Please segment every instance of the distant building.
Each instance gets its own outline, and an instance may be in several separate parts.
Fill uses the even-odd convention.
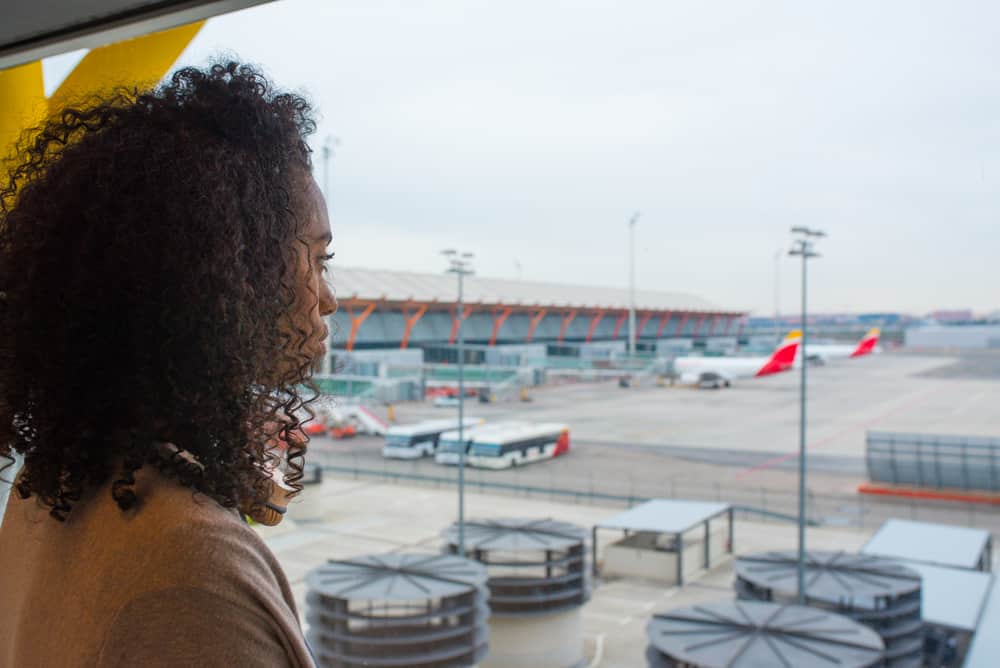
[[[974,315],[972,309],[954,309],[952,310],[940,310],[934,311],[927,316],[935,322],[943,324],[957,324],[966,323],[974,321]]]
[[[917,318],[896,312],[876,312],[872,313],[809,313],[808,324],[812,335],[840,338],[846,340],[858,338],[871,327],[881,327],[883,331],[883,339],[899,340],[902,328],[917,322]],[[800,327],[801,320],[798,314],[782,315],[776,322],[775,317],[754,316],[747,319],[747,335],[773,334],[777,332],[783,332]]]
[[[949,325],[937,324],[931,324],[922,326],[912,327],[905,330],[905,343],[906,347],[925,348],[950,348],[973,349],[1000,348],[1000,324]]]

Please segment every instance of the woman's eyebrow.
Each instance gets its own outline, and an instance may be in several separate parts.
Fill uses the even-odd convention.
[[[332,242],[332,233],[329,231],[321,235],[317,235],[308,237],[309,241],[316,242],[325,242],[326,245]]]

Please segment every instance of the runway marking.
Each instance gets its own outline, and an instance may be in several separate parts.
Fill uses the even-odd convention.
[[[905,408],[909,408],[925,399],[946,389],[945,387],[937,387],[922,391],[911,397],[906,401],[883,413],[873,418],[862,420],[855,423],[815,442],[807,444],[807,449],[811,451],[824,446],[845,434],[860,428],[867,428]],[[734,474],[734,479],[739,480],[759,471],[767,469],[783,462],[800,457],[798,450],[770,458],[758,464],[740,471]]]

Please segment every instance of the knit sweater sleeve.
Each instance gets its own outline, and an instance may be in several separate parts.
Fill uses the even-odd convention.
[[[226,599],[218,594],[193,587],[173,587],[143,594],[133,599],[119,609],[106,635],[98,661],[98,668],[142,666],[152,668],[170,668],[183,666],[267,668],[298,668],[287,640],[263,612]]]

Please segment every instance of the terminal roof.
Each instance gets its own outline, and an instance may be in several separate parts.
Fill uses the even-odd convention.
[[[480,277],[474,275],[465,277],[463,295],[465,303],[474,304],[479,303],[512,306],[570,307],[574,308],[629,309],[629,293],[627,289],[603,286],[591,286]],[[453,276],[444,272],[437,274],[355,268],[337,268],[334,281],[339,300],[406,302],[451,304],[457,297],[457,282]],[[742,311],[721,309],[704,299],[686,293],[652,290],[635,290],[635,305],[638,310],[667,311],[692,311],[713,314],[742,315]]]
[[[702,502],[678,500],[654,499],[634,507],[599,523],[596,527],[606,529],[617,529],[675,534],[685,532],[712,518],[727,512],[731,506],[725,503]]]

